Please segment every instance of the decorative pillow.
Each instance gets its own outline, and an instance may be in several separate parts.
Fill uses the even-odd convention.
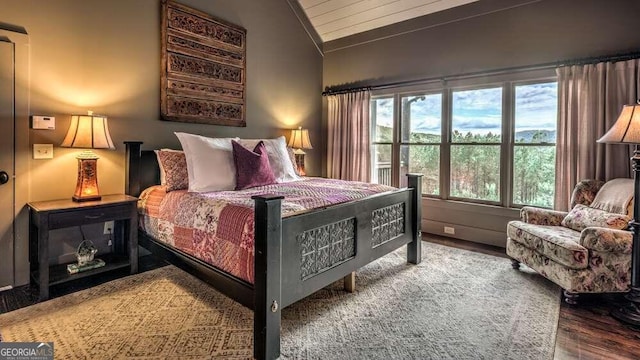
[[[588,227],[601,227],[621,230],[627,228],[630,217],[626,215],[606,212],[602,210],[591,208],[581,204],[577,204],[562,221],[562,225],[577,231],[581,231]]]
[[[191,192],[208,192],[215,191],[234,190],[236,185],[236,173],[232,151],[231,138],[210,138],[192,134],[176,132],[184,151],[186,159],[188,174],[188,190]]]
[[[158,153],[161,151],[174,151],[178,152],[181,150],[175,150],[171,149],[163,148],[164,149],[154,150],[154,152],[156,155],[157,160],[159,168],[160,178],[160,185],[164,185],[166,184],[166,180],[165,171],[163,167],[163,165],[160,158],[158,157]]]
[[[283,136],[273,139],[240,139],[238,142],[247,149],[252,149],[261,141],[263,141],[268,155],[270,164],[277,182],[280,183],[301,180],[294,170],[294,166],[289,157],[285,137]]]
[[[165,185],[167,192],[178,190],[188,189],[188,174],[186,158],[184,152],[175,150],[165,149],[155,151],[159,164],[161,181],[161,185]]]
[[[274,184],[275,182],[275,177],[272,170],[264,143],[260,140],[252,151],[245,148],[237,142],[232,140],[233,156],[236,169],[236,185],[235,190],[240,190],[253,187]]]

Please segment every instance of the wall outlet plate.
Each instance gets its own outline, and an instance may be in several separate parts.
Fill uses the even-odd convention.
[[[103,234],[107,234],[115,232],[114,231],[114,221],[108,221],[104,223],[104,227]]]
[[[455,233],[455,229],[456,228],[452,227],[445,226],[444,229],[444,233],[454,235]]]
[[[33,159],[52,159],[53,157],[53,144],[33,144]]]

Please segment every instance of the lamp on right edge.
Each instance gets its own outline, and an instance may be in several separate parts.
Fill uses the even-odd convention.
[[[596,141],[600,143],[625,144],[635,144],[636,146],[633,157],[631,158],[634,175],[634,195],[633,218],[628,225],[633,234],[631,268],[631,288],[629,292],[625,297],[629,302],[624,306],[619,309],[611,311],[612,316],[622,322],[636,326],[640,326],[640,219],[640,150],[638,144],[640,144],[640,101],[638,105],[625,105],[623,108],[619,117],[615,123],[604,136]]]
[[[288,146],[294,149],[295,159],[297,164],[298,172],[302,177],[306,175],[304,167],[304,159],[305,153],[302,149],[312,149],[312,144],[311,146],[308,130],[301,127],[297,129],[292,130],[290,140],[289,138]]]

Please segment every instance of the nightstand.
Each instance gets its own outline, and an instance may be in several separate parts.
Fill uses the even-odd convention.
[[[75,202],[69,199],[33,202],[28,203],[30,214],[30,230],[29,255],[31,270],[31,279],[39,285],[39,297],[40,301],[48,299],[50,286],[113,270],[129,267],[131,275],[138,271],[137,206],[137,198],[126,195],[104,195],[100,201]],[[49,230],[59,229],[101,222],[114,221],[114,248],[112,253],[99,255],[107,264],[102,267],[74,274],[68,274],[65,264],[49,266]]]

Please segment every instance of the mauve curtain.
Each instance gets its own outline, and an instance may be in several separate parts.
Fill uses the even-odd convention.
[[[568,210],[571,193],[576,183],[583,179],[597,179],[606,181],[610,179],[622,177],[631,177],[630,157],[634,151],[631,146],[613,144],[597,144],[596,141],[615,123],[623,105],[636,104],[640,82],[638,71],[640,59],[626,61],[562,67],[557,69],[558,81],[559,119],[556,149],[556,167],[555,208],[564,211]]]
[[[328,106],[328,130],[327,155],[328,177],[337,179],[370,182],[370,131],[369,126],[370,90],[359,91],[327,96]]]

